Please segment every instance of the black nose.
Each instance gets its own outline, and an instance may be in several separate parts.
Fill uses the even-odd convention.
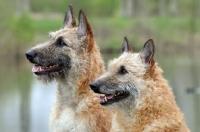
[[[36,55],[36,53],[32,50],[28,50],[25,54],[28,60],[32,60]]]
[[[95,81],[89,84],[92,90],[96,93],[100,93],[100,89],[99,89],[100,87],[100,83],[97,81]]]

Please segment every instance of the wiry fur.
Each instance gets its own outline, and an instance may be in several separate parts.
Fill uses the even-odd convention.
[[[109,94],[113,94],[117,91],[121,90],[129,92],[129,96],[123,99],[118,101],[111,104],[107,104],[106,107],[118,110],[114,116],[112,123],[112,132],[187,132],[189,131],[185,123],[183,115],[175,102],[173,93],[166,80],[162,76],[162,71],[157,64],[153,58],[154,50],[154,45],[152,40],[149,40],[144,47],[140,53],[135,53],[131,52],[130,46],[127,41],[122,47],[122,54],[119,58],[112,60],[109,64],[107,72],[102,75],[94,82],[91,84],[97,84],[98,89],[99,93]],[[122,66],[124,67],[125,71],[120,71]]]
[[[99,52],[99,49],[95,43],[93,33],[84,13],[80,10],[79,17],[79,24],[77,27],[73,14],[72,8],[70,5],[66,15],[63,24],[63,28],[55,32],[50,32],[50,40],[44,43],[38,45],[30,49],[38,54],[37,55],[33,63],[36,63],[44,65],[55,64],[62,64],[66,67],[58,72],[54,72],[43,75],[36,75],[37,78],[45,82],[56,80],[57,84],[56,98],[55,103],[52,109],[50,117],[50,128],[51,132],[106,132],[110,130],[111,126],[111,122],[112,112],[104,108],[99,104],[98,97],[89,87],[89,83],[95,80],[98,76],[104,72],[104,63]],[[58,45],[59,38],[63,37],[62,40],[66,45],[62,46]]]

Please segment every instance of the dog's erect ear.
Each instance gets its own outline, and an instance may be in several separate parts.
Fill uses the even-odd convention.
[[[93,33],[91,28],[83,11],[81,9],[79,13],[79,19],[78,17],[79,22],[78,27],[78,36],[81,37],[89,35],[93,35]]]
[[[151,39],[149,39],[144,45],[144,46],[140,53],[140,57],[141,57],[144,63],[150,63],[154,56],[154,41]]]
[[[125,52],[132,52],[132,50],[128,40],[126,36],[124,38],[123,44],[122,42],[121,54],[123,54]]]
[[[70,27],[75,27],[76,25],[76,21],[74,17],[73,10],[72,4],[71,6],[70,4],[67,11],[66,11],[63,23],[63,27],[61,28]]]

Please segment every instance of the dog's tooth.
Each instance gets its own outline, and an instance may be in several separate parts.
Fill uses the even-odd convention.
[[[39,71],[42,71],[41,67],[40,66]]]
[[[105,95],[104,100],[107,101],[107,97]]]

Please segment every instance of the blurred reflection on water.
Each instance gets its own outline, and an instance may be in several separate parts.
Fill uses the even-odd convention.
[[[37,80],[34,80],[32,84],[31,97],[31,128],[32,132],[37,132],[41,131],[41,130],[45,132],[49,131],[49,119],[50,111],[53,105],[55,92],[55,83],[53,83],[46,85],[43,84]]]
[[[33,74],[29,71],[23,74],[24,70],[12,69],[11,72],[13,77],[9,77],[10,75],[4,80],[5,74],[0,74],[0,92],[0,132],[48,132],[49,118],[50,111],[54,101],[55,95],[55,84],[53,83],[46,85],[33,78]],[[175,95],[176,95],[176,100],[178,104],[185,116],[188,125],[192,132],[198,132],[200,129],[197,120],[197,117],[200,121],[199,115],[199,111],[200,103],[199,95],[191,94],[186,93],[186,88],[193,87],[192,80],[191,68],[190,59],[184,56],[178,57],[172,57],[167,56],[159,58],[159,64],[164,71],[164,75],[167,79],[172,87]],[[195,60],[195,65],[198,71],[197,70],[198,77],[200,72],[200,63],[199,59]],[[0,69],[5,72],[5,69]]]
[[[53,83],[46,85],[34,79],[33,79],[31,84],[30,87],[30,93],[29,98],[27,95],[27,98],[21,98],[25,95],[22,94],[27,94],[29,93],[24,93],[19,90],[21,89],[11,91],[10,93],[6,93],[6,95],[0,97],[0,108],[1,106],[0,115],[0,131],[3,132],[48,132],[49,130],[49,116],[51,108],[53,104],[55,91],[55,84]]]

